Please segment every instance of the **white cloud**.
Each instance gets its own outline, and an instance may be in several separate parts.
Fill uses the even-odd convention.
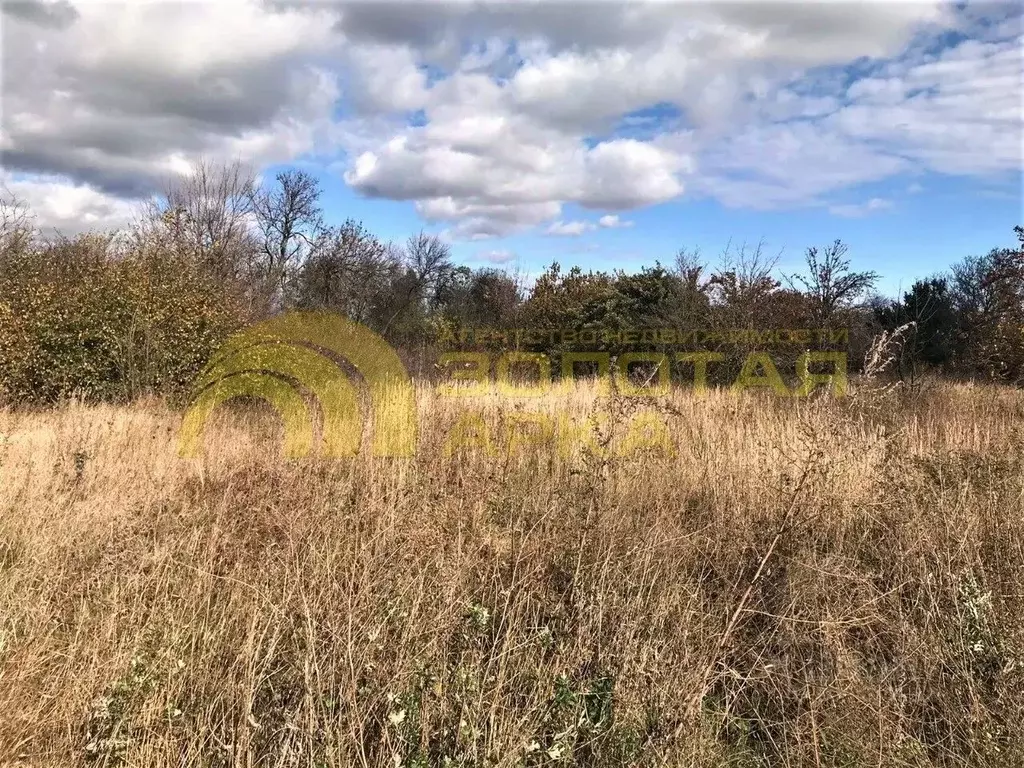
[[[872,145],[853,142],[826,122],[799,121],[749,125],[709,145],[701,158],[702,173],[691,183],[700,191],[717,198],[728,206],[766,209],[805,205],[813,202],[827,192],[881,180],[911,169],[913,165],[899,154],[888,152]]]
[[[873,213],[893,209],[893,203],[887,199],[879,198],[872,198],[861,204],[852,204],[834,205],[829,207],[828,211],[834,215],[849,218],[858,218]]]
[[[985,68],[1005,67],[1013,40],[961,52],[972,68],[940,67],[930,77],[952,78],[946,89],[979,89],[999,104],[985,116],[932,115],[933,138],[917,123],[916,136],[904,141],[910,118],[886,110],[951,109],[940,82],[907,90],[879,66],[847,89],[847,79],[814,67],[846,64],[858,57],[897,56],[916,32],[955,23],[950,7],[939,3],[853,5],[822,3],[809,6],[604,5],[606,25],[590,19],[571,38],[565,18],[531,5],[533,16],[503,7],[492,19],[487,42],[482,69],[475,60],[430,86],[420,126],[399,128],[347,171],[346,182],[368,195],[424,202],[439,198],[459,202],[465,210],[496,205],[505,214],[499,223],[485,213],[465,227],[472,237],[536,226],[539,204],[550,204],[548,234],[578,235],[589,228],[585,223],[556,220],[563,204],[573,202],[585,208],[623,211],[681,198],[686,192],[715,197],[729,206],[767,208],[820,204],[827,193],[917,170],[983,173],[1020,163],[1009,149],[1019,143],[1019,125],[995,122],[1009,112],[998,93],[1018,94],[1002,76],[985,80]],[[989,142],[947,158],[938,127],[948,122],[980,120]],[[925,83],[934,54],[912,49],[904,72]],[[649,117],[630,117],[628,112],[670,104],[686,128]],[[517,46],[523,65],[496,73],[487,69]],[[613,127],[621,121],[650,133],[645,139],[616,136]],[[455,30],[473,13],[465,10],[444,22]],[[983,110],[974,92],[958,109]],[[990,156],[971,158],[991,144],[997,148]],[[906,105],[925,87],[923,103]],[[532,206],[530,213],[510,214],[518,206]],[[435,47],[442,34],[437,28],[429,37]],[[403,37],[396,25],[387,40]]]
[[[493,204],[465,202],[449,196],[416,201],[416,211],[430,223],[449,222],[455,225],[449,232],[454,239],[480,240],[508,235],[538,225],[560,214],[561,207],[558,202],[549,202],[514,204]]]
[[[618,215],[611,214],[600,217],[597,223],[583,220],[564,221],[560,220],[553,222],[546,228],[545,233],[552,236],[576,237],[599,228],[627,228],[633,226],[633,222],[622,220]]]
[[[70,5],[67,24],[39,23],[40,13],[15,14],[13,4],[3,4],[3,129],[0,137],[3,165],[11,173],[58,176],[75,188],[86,185],[96,193],[125,199],[143,197],[162,187],[166,177],[187,158],[233,159],[239,156],[258,165],[292,160],[333,142],[332,114],[340,94],[339,74],[324,67],[323,55],[336,49],[343,39],[330,29],[335,15],[328,7],[275,10],[256,0],[180,4],[80,2]]]
[[[568,222],[559,220],[550,224],[546,230],[546,234],[554,236],[576,237],[581,235],[596,228],[595,225],[590,222],[578,220]]]
[[[86,185],[76,185],[65,181],[58,177],[34,176],[16,178],[0,171],[0,185],[4,191],[26,205],[35,218],[35,222],[45,234],[51,234],[55,231],[69,237],[89,231],[101,232],[124,227],[130,223],[141,207],[136,204],[98,191]]]
[[[476,260],[495,265],[506,265],[516,260],[516,255],[512,251],[499,249],[497,250],[483,251],[476,253]]]
[[[427,77],[417,65],[417,56],[415,51],[407,46],[356,45],[348,49],[348,65],[360,74],[350,94],[357,107],[379,112],[414,111],[424,107],[428,98]]]
[[[370,196],[417,201],[418,211],[430,220],[477,220],[461,227],[472,237],[481,233],[502,235],[557,218],[564,203],[571,201],[590,208],[628,209],[676,198],[684,190],[679,174],[692,166],[685,154],[630,139],[612,139],[588,148],[583,137],[568,136],[511,111],[500,88],[483,76],[455,74],[431,96],[440,103],[427,106],[428,125],[405,128],[376,147],[359,155],[343,177],[350,186]],[[466,103],[449,103],[446,99],[471,99]]]
[[[828,122],[850,142],[860,145],[879,145],[908,159],[923,168],[949,174],[980,175],[1022,168],[1022,69],[1024,65],[1021,36],[1014,39],[989,43],[967,40],[936,57],[917,63],[897,62],[890,66],[882,86],[866,89],[853,86],[846,92],[851,102],[829,118]]]
[[[366,2],[309,3],[232,0],[170,4],[30,1],[4,7],[3,60],[4,118],[0,141],[8,171],[39,176],[94,194],[92,206],[148,195],[191,157],[245,158],[261,166],[311,158],[338,171],[351,187],[366,196],[411,201],[424,220],[444,225],[450,237],[478,240],[524,231],[629,226],[617,217],[625,211],[693,196],[713,197],[728,206],[763,208],[827,205],[834,193],[908,173],[932,172],[986,178],[1022,170],[1021,22],[1011,8],[984,5],[958,10],[947,2],[650,3]],[[604,214],[597,224],[561,220],[567,203]],[[955,47],[936,45],[936,33],[955,27],[967,37]],[[72,193],[49,190],[65,202],[43,206],[55,217]]]
[[[632,227],[634,223],[631,221],[622,220],[618,215],[605,215],[600,218],[598,222],[599,226],[603,228],[627,228]]]

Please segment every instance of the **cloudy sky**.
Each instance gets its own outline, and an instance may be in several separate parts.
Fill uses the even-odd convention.
[[[115,225],[196,157],[245,159],[267,174],[287,165],[305,168],[321,178],[329,219],[355,217],[386,238],[401,238],[421,228],[450,237],[459,260],[535,272],[553,260],[604,269],[670,260],[680,246],[699,247],[712,258],[728,243],[763,241],[785,269],[797,266],[804,246],[845,239],[857,264],[883,273],[891,289],[967,255],[1012,242],[1012,226],[1022,221],[1022,5],[916,2],[555,2],[550,0],[299,3],[288,0],[225,0],[173,3],[79,0],[2,0],[2,172],[6,186],[31,203],[42,222],[69,232]]]

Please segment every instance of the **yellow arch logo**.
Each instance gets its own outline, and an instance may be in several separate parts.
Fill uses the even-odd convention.
[[[289,458],[307,457],[314,448],[313,411],[293,381],[311,394],[319,404],[322,418],[321,455],[332,457],[354,456],[359,452],[363,429],[357,390],[341,368],[319,350],[327,351],[348,362],[359,372],[369,392],[373,421],[372,454],[380,456],[412,456],[416,449],[417,427],[414,389],[408,373],[393,348],[378,335],[359,324],[335,314],[294,312],[254,325],[229,338],[196,380],[192,402],[184,417],[179,436],[179,454],[193,459],[202,453],[204,429],[213,411],[227,400],[244,395],[265,400],[283,420],[285,430],[284,453]]]

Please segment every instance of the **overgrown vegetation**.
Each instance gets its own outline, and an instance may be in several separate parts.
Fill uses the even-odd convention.
[[[325,225],[316,180],[300,171],[289,171],[260,186],[240,164],[219,167],[200,162],[192,176],[179,179],[127,232],[44,238],[33,227],[30,213],[8,197],[0,207],[0,396],[8,402],[53,401],[75,394],[93,399],[130,399],[144,393],[178,394],[228,332],[288,307],[338,311],[386,336],[421,370],[434,362],[426,352],[441,339],[459,339],[468,328],[541,333],[543,340],[523,343],[521,348],[556,356],[567,348],[549,333],[595,331],[614,335],[587,348],[615,353],[659,349],[658,342],[620,343],[613,333],[629,329],[748,330],[821,328],[848,329],[851,366],[859,367],[873,337],[906,326],[906,340],[893,371],[913,384],[926,371],[1019,384],[1024,373],[1024,229],[1017,227],[1018,246],[963,260],[950,273],[920,280],[899,300],[870,295],[878,275],[853,269],[844,243],[808,249],[805,274],[775,278],[777,260],[758,247],[729,248],[710,267],[698,254],[680,250],[674,265],[647,267],[636,273],[597,273],[552,264],[528,290],[521,279],[499,270],[456,266],[444,241],[419,233],[401,245],[383,242],[353,220],[334,227]],[[759,347],[727,348],[719,379],[732,381],[745,353]]]
[[[170,394],[186,391],[198,371],[227,335],[245,321],[237,297],[175,253],[122,247],[110,237],[92,236],[4,254],[0,269],[0,393],[13,402],[51,402],[74,395],[90,399],[129,400],[155,391]]]
[[[939,768],[1023,765],[1024,618],[1023,393],[1000,386],[945,385],[922,394],[858,386],[847,399],[785,400],[724,391],[650,399],[602,397],[594,385],[556,386],[542,398],[470,401],[420,391],[421,448],[412,460],[282,461],[276,423],[259,410],[226,410],[211,427],[204,462],[178,459],[174,438],[179,416],[159,403],[118,406],[67,404],[48,411],[0,411],[0,756],[11,765],[56,766],[764,766]],[[565,415],[582,438],[570,453],[551,435],[524,431],[512,452],[502,433],[526,427],[531,411]],[[664,420],[672,443],[622,440],[645,413]],[[483,420],[492,441],[455,438],[467,417]]]
[[[400,246],[383,242],[355,222],[325,226],[314,179],[293,171],[260,188],[241,167],[201,166],[123,233],[43,238],[17,203],[0,206],[0,406],[0,446],[0,763],[31,766],[668,766],[950,768],[1024,765],[1024,594],[1024,391],[1024,271],[1024,244],[972,258],[890,300],[870,295],[878,276],[853,269],[841,242],[808,251],[806,273],[776,280],[775,263],[760,247],[731,249],[711,268],[692,252],[631,275],[550,267],[528,291],[512,274],[454,266],[445,242],[421,232]],[[251,403],[221,410],[207,434],[207,458],[192,462],[177,456],[177,401],[212,352],[235,329],[290,307],[341,312],[383,334],[412,358],[470,328],[534,332],[521,348],[555,356],[569,348],[556,333],[595,331],[594,351],[660,350],[657,338],[627,341],[615,333],[632,329],[849,329],[850,363],[862,368],[847,398],[774,398],[723,389],[628,398],[593,381],[559,381],[538,398],[451,398],[419,379],[420,448],[413,459],[282,460],[278,422]],[[991,382],[917,385],[926,371]]]

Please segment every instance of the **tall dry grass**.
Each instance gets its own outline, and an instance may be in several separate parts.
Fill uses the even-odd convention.
[[[781,401],[722,392],[699,397],[681,391],[657,403],[602,397],[582,383],[538,399],[455,400],[420,392],[421,447],[413,460],[284,461],[276,457],[274,422],[258,412],[223,412],[211,429],[204,462],[176,457],[177,414],[156,402],[125,408],[68,405],[52,412],[0,412],[0,758],[9,765],[258,766],[1017,766],[1024,765],[1024,681],[1024,482],[1022,476],[1024,393],[987,387],[948,386],[911,401],[893,393],[847,400]],[[533,414],[551,414],[554,432]]]

